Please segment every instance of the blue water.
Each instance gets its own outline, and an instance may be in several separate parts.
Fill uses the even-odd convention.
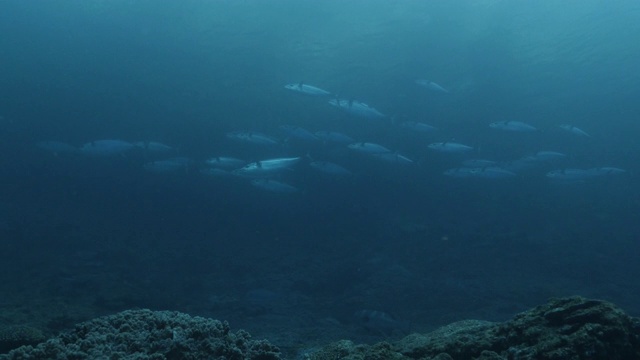
[[[640,56],[640,4],[635,1],[389,1],[101,1],[0,2],[0,203],[1,325],[32,324],[54,333],[86,319],[134,307],[177,310],[224,320],[293,351],[343,337],[367,342],[424,330],[467,318],[501,321],[555,296],[580,295],[611,300],[633,315],[640,313],[639,265],[640,203],[639,171],[640,77],[636,61]],[[225,176],[206,175],[206,159],[227,155],[249,162],[300,156],[299,162],[267,178],[294,188],[290,193],[261,188],[230,170]],[[283,124],[311,131],[334,131],[389,148],[392,162],[349,149],[347,145],[300,139],[281,130]],[[153,154],[141,145],[111,156],[89,156],[78,149],[104,139],[133,143],[158,142],[173,148],[166,154]],[[328,104],[337,97],[349,104],[365,103],[385,115],[378,118],[359,117]],[[278,144],[264,147],[228,138],[233,131],[271,135]],[[311,98],[285,89],[285,84],[312,84],[335,95]],[[319,172],[310,165],[312,161],[332,161],[352,173],[344,177]],[[529,133],[492,129],[489,123],[515,120],[537,128]],[[474,149],[462,154],[438,153],[428,146],[437,142],[466,144]],[[177,157],[189,159],[175,170],[149,171],[149,163]],[[448,169],[461,176],[469,169],[461,163],[473,158],[495,161],[465,177],[445,175]],[[548,161],[530,160],[539,151],[557,151],[565,156]],[[410,120],[437,128],[424,134],[401,125]],[[431,80],[449,92],[428,89],[415,83],[421,79]],[[46,141],[63,142],[73,149],[41,148]],[[365,325],[357,314],[386,314]],[[554,178],[553,173],[564,176],[573,169],[585,170],[575,178]],[[563,130],[559,125],[576,126],[590,137]],[[501,175],[485,172],[498,167]]]

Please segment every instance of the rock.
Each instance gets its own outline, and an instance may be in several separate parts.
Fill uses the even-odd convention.
[[[585,299],[578,297],[554,299],[548,303],[518,315],[508,322],[498,324],[471,320],[454,323],[427,334],[412,334],[388,346],[357,346],[343,347],[339,358],[352,359],[377,358],[413,359],[437,360],[503,360],[507,359],[530,360],[617,360],[640,359],[640,321],[630,317],[614,305],[604,301]],[[313,353],[311,359],[325,359],[324,349],[331,349],[331,345]]]
[[[43,333],[38,329],[27,326],[14,326],[12,327],[0,328],[0,353],[5,353],[20,346],[33,345],[40,343],[46,339]]]
[[[252,340],[250,335],[245,331],[231,332],[227,323],[199,317],[194,317],[178,312],[142,310],[129,310],[110,316],[100,318],[79,324],[73,329],[36,346],[23,346],[5,355],[0,356],[1,360],[18,359],[29,359],[33,360],[46,359],[133,359],[139,360],[150,359],[158,360],[167,359],[190,360],[216,358],[267,360],[280,360],[280,350],[266,341]]]

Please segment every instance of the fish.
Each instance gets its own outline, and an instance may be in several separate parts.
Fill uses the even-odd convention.
[[[285,85],[284,88],[291,91],[301,94],[317,97],[329,96],[333,94],[327,91],[317,87],[299,82],[301,83],[293,83]]]
[[[410,130],[415,132],[426,133],[434,131],[438,129],[434,127],[425,123],[412,121],[404,121],[399,124],[400,127],[404,129]]]
[[[172,173],[180,171],[188,171],[188,168],[192,160],[188,158],[182,157],[177,157],[164,160],[159,160],[148,162],[143,165],[144,170],[154,173]]]
[[[213,168],[203,168],[199,170],[200,173],[207,176],[211,177],[226,178],[234,176],[235,175],[231,172],[227,170],[220,168],[215,167]]]
[[[300,161],[302,157],[291,157],[289,158],[277,158],[264,160],[250,163],[241,168],[235,170],[232,172],[236,175],[247,177],[261,177],[270,176],[285,170],[289,169]]]
[[[552,161],[556,161],[566,159],[567,155],[566,154],[554,151],[539,151],[530,158],[534,160],[535,161],[548,162]]]
[[[218,157],[213,157],[209,159],[205,160],[205,164],[211,167],[225,169],[236,169],[241,167],[245,165],[246,161],[234,157],[216,156]]]
[[[372,154],[377,154],[390,153],[392,151],[383,146],[378,144],[367,142],[359,142],[357,143],[348,144],[348,148],[361,153]]]
[[[76,147],[67,143],[58,141],[41,141],[36,144],[37,147],[56,156],[63,155],[73,154],[78,153],[79,149]]]
[[[303,128],[297,126],[289,125],[281,125],[279,128],[285,132],[289,136],[303,141],[310,142],[317,142],[321,140],[313,133]]]
[[[279,193],[295,193],[299,191],[299,189],[291,185],[277,180],[269,179],[255,179],[251,181],[252,185],[263,190]]]
[[[341,176],[349,176],[353,175],[352,172],[341,166],[335,163],[327,161],[312,161],[308,164],[311,168],[320,172],[328,175]]]
[[[364,118],[375,119],[381,119],[387,116],[376,109],[364,103],[352,100],[336,99],[338,98],[329,100],[329,104],[342,110],[349,114],[360,117]]]
[[[533,132],[537,131],[537,128],[524,122],[510,120],[508,121],[501,121],[490,123],[489,127],[493,129],[497,129],[506,131],[519,132]]]
[[[621,175],[626,173],[626,170],[618,168],[612,167],[599,167],[595,168],[591,168],[586,170],[594,176],[606,176],[617,175]]]
[[[280,144],[278,140],[270,136],[261,133],[255,132],[250,132],[235,131],[229,132],[226,135],[227,138],[238,141],[257,145],[268,146],[272,146]]]
[[[87,156],[94,157],[109,157],[119,155],[123,155],[136,147],[132,143],[121,140],[116,140],[108,139],[106,140],[98,140],[89,142],[84,144],[80,149],[80,153]]]
[[[407,157],[397,152],[387,152],[385,153],[380,153],[372,154],[374,157],[383,161],[390,163],[402,165],[413,165],[414,161]]]
[[[492,166],[496,164],[497,162],[495,161],[483,159],[470,159],[462,162],[462,166],[469,168],[479,168]]]
[[[315,136],[326,142],[330,142],[340,144],[348,144],[353,143],[356,141],[348,135],[339,132],[327,131],[315,131]]]
[[[512,178],[518,175],[506,169],[500,167],[492,166],[491,167],[477,168],[467,168],[467,167],[447,169],[444,173],[444,175],[457,178],[472,178],[495,179],[501,179]]]
[[[446,153],[464,153],[472,151],[473,147],[465,145],[460,143],[452,142],[438,142],[434,143],[428,144],[428,148],[435,151]]]
[[[577,182],[592,178],[598,175],[593,171],[583,169],[573,168],[567,168],[565,169],[560,169],[554,170],[547,172],[545,176],[550,179],[554,181],[561,182]]]
[[[159,142],[149,141],[139,141],[132,143],[137,147],[143,149],[147,154],[154,155],[164,155],[174,153],[175,149],[169,146]]]
[[[414,82],[418,85],[424,88],[433,92],[447,94],[451,92],[434,82],[429,80],[423,79],[418,79]]]
[[[569,124],[563,124],[559,125],[559,128],[580,137],[592,137],[588,133],[577,127]]]

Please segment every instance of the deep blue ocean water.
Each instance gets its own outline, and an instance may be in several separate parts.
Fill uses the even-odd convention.
[[[639,315],[640,189],[639,185],[640,87],[640,3],[633,1],[371,1],[79,1],[0,2],[0,240],[1,292],[0,325],[31,324],[55,333],[80,321],[130,308],[170,309],[220,319],[293,351],[340,338],[371,341],[427,330],[461,319],[505,320],[554,296],[580,295],[613,301],[633,315]],[[383,145],[389,152],[373,156],[330,141],[300,137],[281,128],[286,125],[311,132],[330,131],[348,135],[356,142]],[[236,168],[266,160],[299,157],[297,163],[262,175],[240,176]],[[237,157],[245,163],[217,173],[205,161],[220,156]],[[265,146],[230,138],[234,132],[274,137],[275,144]],[[324,97],[306,96],[284,87],[311,85],[333,93]],[[473,149],[463,153],[440,153],[429,145],[461,143]],[[312,165],[328,161],[342,166],[348,175],[325,173]],[[363,102],[384,115],[367,117],[349,113]],[[117,140],[119,148],[89,153],[102,140]],[[172,149],[156,154],[149,142],[164,144]],[[428,124],[436,129],[422,133],[409,122]],[[447,91],[421,86],[415,80],[429,80]],[[347,105],[342,110],[328,103],[338,99]],[[544,160],[540,150],[560,153]],[[493,162],[463,165],[474,158]],[[535,131],[518,131],[523,124],[535,127]]]

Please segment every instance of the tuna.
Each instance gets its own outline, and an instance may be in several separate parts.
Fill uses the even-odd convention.
[[[378,144],[365,142],[360,142],[358,143],[353,143],[348,145],[348,148],[361,153],[372,154],[377,154],[390,153],[392,151],[383,146]]]
[[[266,146],[273,146],[279,144],[278,140],[270,136],[263,134],[255,132],[246,132],[234,131],[226,134],[227,138],[238,141],[257,145]]]

